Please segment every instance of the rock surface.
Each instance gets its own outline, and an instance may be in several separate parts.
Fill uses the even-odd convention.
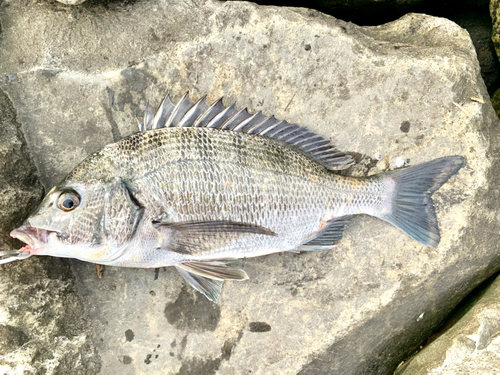
[[[497,277],[492,284],[473,301],[458,312],[463,315],[458,322],[396,371],[396,375],[417,374],[497,374],[500,367],[500,359],[498,355],[500,351],[500,277]]]
[[[481,8],[481,12],[477,10],[473,11],[470,10],[451,16],[450,19],[467,30],[474,44],[481,69],[481,75],[491,95],[499,86],[500,66],[494,45],[491,39],[492,31],[492,22],[491,18],[487,12],[483,12]]]
[[[78,5],[83,3],[87,0],[56,0],[59,2],[68,5]]]
[[[99,359],[92,344],[88,343],[89,327],[81,314],[83,302],[76,292],[70,262],[66,260],[42,258],[32,258],[25,261],[2,265],[0,272],[0,373],[4,374],[81,373],[87,370],[95,374],[99,368]],[[0,89],[0,250],[16,249],[23,245],[8,235],[11,230],[21,224],[22,220],[37,206],[42,197],[43,189],[38,180],[35,167],[27,152],[27,146],[16,118],[15,110],[6,94]]]
[[[500,89],[497,89],[494,93],[491,99],[492,104],[498,116],[500,116]]]
[[[207,93],[209,101],[225,95],[225,102],[296,122],[331,137],[341,149],[353,152],[360,164],[348,173],[359,175],[378,173],[399,160],[412,165],[444,155],[463,154],[468,165],[434,196],[443,240],[437,249],[425,248],[384,222],[364,216],[353,219],[339,247],[332,252],[274,255],[241,261],[251,280],[226,284],[216,305],[186,286],[173,268],[155,270],[106,268],[103,279],[98,279],[94,265],[72,261],[73,270],[102,363],[101,374],[170,373],[243,373],[389,373],[424,340],[467,293],[500,267],[500,202],[496,179],[500,172],[498,161],[498,120],[490,104],[471,41],[465,30],[444,19],[412,14],[388,25],[361,28],[306,9],[263,7],[241,2],[162,3],[138,2],[122,7],[55,8],[50,4],[22,5],[14,1],[3,1],[0,16],[2,28],[0,72],[3,76],[0,86],[12,99],[45,188],[54,185],[88,154],[134,131],[148,98],[156,105],[168,89],[176,101],[188,89],[195,100]],[[484,98],[484,105],[469,98]]]
[[[492,40],[494,44],[496,50],[497,56],[500,56],[500,2],[497,0],[490,0],[490,14],[492,21],[493,25],[492,34]]]

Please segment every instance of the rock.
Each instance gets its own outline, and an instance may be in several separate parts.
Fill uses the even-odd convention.
[[[399,17],[417,7],[425,4],[425,1],[419,0],[385,0],[379,1],[375,0],[315,0],[310,4],[301,4],[295,3],[295,6],[303,6],[315,8],[345,20],[351,20],[354,22],[360,22],[365,25],[374,25],[393,20]]]
[[[175,101],[188,89],[194,101],[207,93],[209,102],[225,95],[224,101],[301,124],[330,137],[341,149],[351,151],[360,165],[347,173],[354,175],[370,174],[400,156],[408,166],[442,156],[459,154],[467,157],[467,165],[434,195],[442,236],[438,249],[423,247],[387,223],[366,216],[353,218],[338,249],[328,252],[273,255],[240,261],[251,278],[246,282],[227,282],[216,305],[186,286],[174,269],[125,269],[106,267],[100,280],[93,265],[72,260],[72,268],[103,365],[100,373],[210,373],[227,374],[244,371],[276,373],[356,373],[385,374],[391,371],[425,339],[468,292],[500,268],[499,193],[495,182],[500,170],[498,162],[499,122],[489,102],[472,43],[466,31],[446,19],[410,14],[393,23],[376,27],[359,27],[307,9],[261,7],[251,3],[206,1],[193,3],[134,2],[122,7],[52,10],[51,4],[23,5],[13,2],[0,13],[2,28],[0,71],[3,77],[0,86],[12,99],[45,187],[50,188],[88,154],[135,131],[148,99],[156,106],[169,89]],[[469,98],[484,98],[484,105]]]
[[[492,97],[491,96],[491,101],[494,109],[495,109],[497,115],[500,116],[500,89],[497,89],[494,93]]]
[[[476,298],[467,305],[463,306],[457,313],[458,316],[463,315],[457,322],[396,371],[396,375],[415,374],[476,374],[497,373],[500,366],[500,360],[498,356],[500,349],[500,277],[496,277],[492,284]]]
[[[500,54],[500,2],[497,0],[490,0],[490,14],[492,21],[493,25],[492,30],[492,34],[491,38],[495,47],[496,52],[498,57]]]
[[[27,146],[20,128],[20,124],[16,121],[15,111],[10,100],[4,92],[0,90],[0,208],[0,251],[14,248],[21,243],[9,236],[10,229],[19,226],[38,204],[43,194],[43,188],[36,176],[36,169],[27,152]]]
[[[359,25],[379,25],[383,23],[392,21],[410,12],[421,13],[453,19],[455,16],[463,14],[467,18],[468,13],[473,13],[480,12],[486,15],[488,12],[489,0],[436,0],[431,2],[423,0],[315,0],[308,2],[289,0],[255,0],[256,3],[264,5],[292,6],[312,8],[346,21],[350,21]],[[469,18],[475,18],[475,15],[470,14]]]
[[[83,3],[87,0],[56,0],[59,2],[68,5],[78,5]]]
[[[499,85],[499,78],[500,66],[494,45],[491,39],[492,31],[492,20],[488,13],[478,10],[466,10],[462,12],[448,17],[460,26],[467,30],[474,44],[481,69],[481,75],[491,95],[494,91]]]
[[[60,259],[32,258],[25,261],[0,266],[0,373],[73,373],[85,371],[90,374],[97,373],[99,366],[99,361],[92,344],[88,343],[89,328],[82,314],[82,302],[76,291],[69,261]],[[6,94],[0,89],[0,250],[18,249],[23,245],[9,236],[10,230],[19,225],[38,204],[42,197],[43,189],[37,177],[37,172],[27,151],[27,146],[20,128],[20,124],[16,120],[15,110]]]

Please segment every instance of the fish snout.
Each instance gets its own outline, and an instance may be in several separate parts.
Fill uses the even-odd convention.
[[[57,235],[57,232],[39,228],[24,225],[11,231],[10,236],[26,243],[26,246],[18,250],[13,250],[3,253],[8,253],[15,258],[11,260],[6,258],[4,263],[19,259],[24,259],[32,255],[40,255],[41,250],[48,245],[52,238]],[[13,252],[17,252],[17,254],[11,254]],[[0,265],[2,262],[0,258]]]

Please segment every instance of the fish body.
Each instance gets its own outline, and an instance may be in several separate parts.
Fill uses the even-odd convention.
[[[224,280],[241,280],[248,277],[244,271],[228,267],[224,259],[251,257],[291,250],[315,251],[331,249],[341,238],[349,215],[365,213],[390,222],[418,241],[429,246],[437,246],[440,237],[430,195],[463,166],[463,157],[455,156],[438,159],[420,165],[367,178],[343,177],[331,171],[352,166],[352,158],[336,149],[328,140],[304,128],[258,114],[253,116],[232,106],[225,108],[219,101],[210,106],[203,99],[194,104],[186,96],[175,106],[166,98],[155,115],[147,108],[141,131],[108,146],[87,158],[47,194],[37,211],[29,217],[23,226],[13,231],[12,235],[28,243],[23,254],[69,257],[102,264],[126,267],[148,267],[175,266],[189,283],[213,301],[217,298]]]

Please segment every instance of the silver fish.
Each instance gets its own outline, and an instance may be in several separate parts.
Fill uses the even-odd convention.
[[[340,240],[349,215],[364,213],[388,221],[423,245],[436,247],[440,237],[431,195],[463,166],[464,158],[460,156],[443,157],[415,166],[366,178],[343,177],[331,171],[346,169],[354,163],[352,157],[336,149],[329,140],[305,128],[258,113],[253,115],[234,106],[224,107],[221,100],[209,105],[204,98],[193,104],[187,93],[175,106],[167,95],[155,115],[148,104],[140,131],[89,156],[47,194],[40,206],[20,227],[10,233],[28,245],[17,252],[1,255],[0,263],[35,255],[75,258],[100,264],[127,267],[152,267],[175,266],[188,283],[214,302],[218,298],[224,280],[244,280],[248,277],[244,270],[228,267],[227,259],[252,257],[283,251],[315,251],[332,249]]]

